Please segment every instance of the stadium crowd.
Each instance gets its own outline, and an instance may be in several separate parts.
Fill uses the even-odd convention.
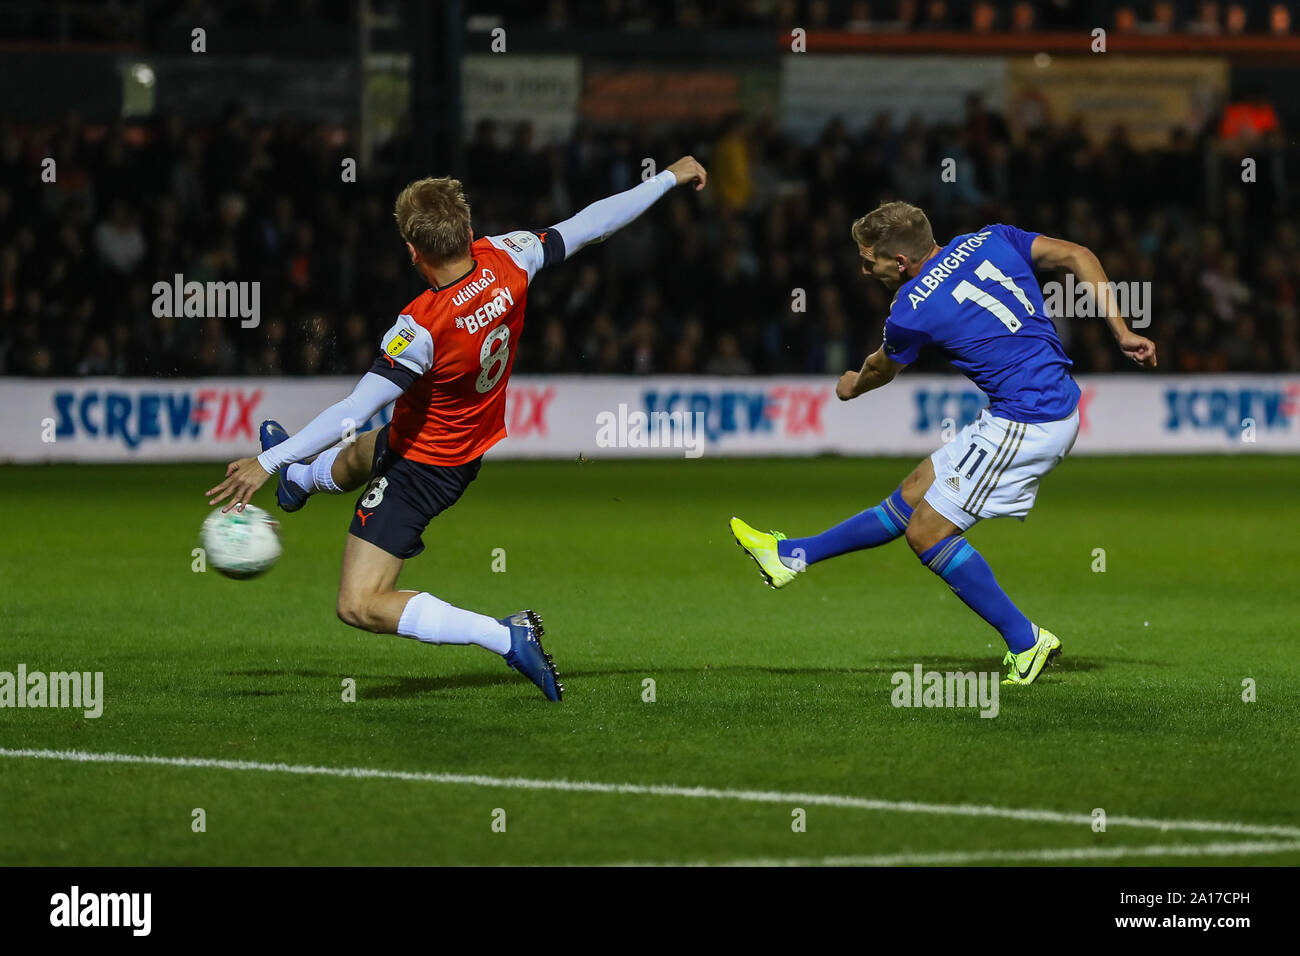
[[[1086,30],[1099,26],[1122,33],[1194,35],[1290,34],[1294,29],[1294,3],[1271,0],[1015,0],[670,0],[464,0],[465,15],[555,31],[590,28],[635,31],[658,30],[803,28],[868,32],[938,31],[1015,32]],[[211,26],[232,25],[275,29],[291,22],[301,29],[357,22],[358,5],[350,0],[117,0],[103,4],[20,2],[8,2],[8,16],[0,34],[89,42],[133,41],[149,45],[153,31],[170,26]],[[399,9],[400,0],[369,0],[378,13]]]
[[[638,182],[648,156],[662,164],[691,152],[711,169],[710,189],[699,194],[677,189],[633,226],[535,279],[516,369],[531,372],[618,373],[838,373],[857,364],[878,342],[890,299],[883,288],[861,276],[849,224],[884,198],[904,198],[928,209],[939,241],[997,220],[1081,242],[1097,251],[1112,280],[1150,282],[1149,329],[1161,350],[1160,372],[1300,370],[1296,296],[1300,278],[1300,244],[1284,167],[1295,159],[1277,130],[1250,145],[1257,181],[1241,182],[1242,143],[1210,133],[1179,135],[1166,148],[1139,152],[1120,128],[1102,146],[1090,146],[1078,125],[1044,127],[1027,136],[972,99],[964,122],[954,125],[892,124],[886,116],[861,133],[832,122],[811,145],[792,141],[769,119],[731,118],[720,126],[682,125],[658,130],[582,128],[561,145],[534,146],[529,126],[501,130],[484,121],[466,139],[462,169],[478,235],[549,226],[589,202]],[[391,202],[404,179],[364,169],[355,183],[341,182],[340,160],[355,153],[343,134],[286,120],[258,124],[234,107],[219,122],[196,128],[175,117],[92,129],[73,117],[48,130],[0,124],[0,367],[5,375],[255,375],[360,373],[373,362],[380,333],[421,287],[394,227]],[[188,280],[260,281],[260,323],[245,329],[238,318],[171,318],[155,315],[153,286],[180,273]],[[1099,320],[1059,318],[1058,324],[1079,372],[1108,371],[1124,367]],[[400,141],[376,159],[380,170],[399,169]],[[956,158],[957,183],[941,182],[938,170],[943,157]],[[56,182],[41,181],[45,156],[57,160]],[[924,367],[944,368],[936,355]]]
[[[803,27],[814,30],[842,30],[866,32],[961,31],[985,32],[1004,31],[1020,32],[1086,30],[1099,25],[1123,33],[1208,35],[1259,33],[1288,34],[1293,26],[1292,4],[1267,0],[1245,0],[1223,3],[1206,0],[972,0],[963,3],[949,0],[679,0],[670,4],[648,0],[550,0],[546,3],[512,0],[477,4],[470,0],[467,8],[504,15],[513,24],[528,18],[552,30],[619,25],[628,30],[661,29]]]

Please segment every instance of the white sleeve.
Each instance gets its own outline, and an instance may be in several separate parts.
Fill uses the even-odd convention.
[[[387,330],[381,340],[381,349],[390,362],[401,365],[418,376],[422,376],[432,368],[434,345],[431,334],[410,315],[401,314],[393,326]]]
[[[401,386],[378,374],[367,372],[349,396],[328,408],[290,438],[260,454],[256,460],[267,472],[272,474],[284,465],[309,458],[340,442],[345,435],[353,432],[384,407],[398,398],[404,390]]]
[[[488,237],[490,243],[508,255],[526,273],[529,283],[541,268],[563,260],[563,246],[553,239],[551,231],[535,232],[527,230],[519,230],[511,233]]]
[[[589,243],[602,241],[614,232],[632,222],[677,184],[676,175],[669,170],[664,170],[654,177],[628,190],[591,204],[570,218],[552,227],[562,238],[566,258]]]

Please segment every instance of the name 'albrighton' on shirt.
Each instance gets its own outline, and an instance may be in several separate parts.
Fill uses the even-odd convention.
[[[899,287],[885,325],[883,346],[887,355],[901,364],[912,364],[923,348],[937,348],[989,398],[989,413],[1014,421],[1030,423],[1061,420],[1076,408],[1081,391],[1069,372],[1072,366],[1044,304],[1042,291],[1034,275],[1030,248],[1037,235],[1003,224],[991,224],[974,233],[957,236],[927,263],[927,269]]]

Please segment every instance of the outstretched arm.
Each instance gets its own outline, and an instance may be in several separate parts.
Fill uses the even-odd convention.
[[[851,370],[844,372],[836,386],[836,395],[841,401],[846,401],[887,384],[906,366],[888,357],[883,346],[867,357],[860,371]]]
[[[1072,272],[1080,282],[1088,283],[1098,302],[1104,304],[1106,321],[1121,350],[1142,367],[1155,368],[1157,363],[1156,348],[1152,341],[1131,331],[1116,306],[1115,297],[1109,294],[1110,288],[1106,274],[1096,255],[1086,247],[1067,241],[1039,235],[1034,238],[1030,251],[1035,269],[1060,269]]]
[[[563,261],[588,244],[601,241],[634,220],[677,184],[694,182],[697,190],[704,188],[708,172],[692,157],[686,156],[674,163],[655,177],[625,191],[590,204],[573,216],[542,231],[522,230],[487,238],[493,245],[510,256],[519,267],[524,270],[530,283],[539,270]]]
[[[326,409],[292,437],[257,456],[234,461],[228,465],[224,481],[206,493],[212,505],[231,499],[223,510],[242,509],[270,475],[284,465],[311,457],[336,444],[388,404],[396,399],[433,366],[434,348],[431,334],[410,315],[402,314],[382,338],[380,356],[347,397]]]
[[[692,156],[686,156],[671,165],[654,177],[630,189],[591,204],[573,216],[550,227],[562,237],[567,258],[584,246],[602,240],[633,221],[677,184],[694,182],[697,191],[703,189],[707,180],[707,172]]]
[[[230,502],[223,511],[233,508],[240,511],[267,479],[283,465],[309,458],[336,444],[384,407],[402,394],[403,388],[387,378],[368,371],[347,397],[326,409],[289,439],[255,457],[240,459],[228,465],[225,480],[207,492],[210,505],[216,505],[230,496]]]
[[[305,460],[336,444],[387,405],[400,397],[404,389],[398,384],[373,372],[367,372],[347,397],[326,409],[302,429],[280,444],[261,453],[256,460],[268,474],[273,473],[286,464]]]

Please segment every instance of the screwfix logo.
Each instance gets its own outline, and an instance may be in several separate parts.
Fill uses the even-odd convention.
[[[774,435],[793,438],[824,435],[823,410],[834,390],[828,388],[779,385],[752,389],[708,388],[696,390],[647,390],[644,394],[644,409],[648,415],[664,412],[686,416],[697,422],[702,415],[704,437],[712,444],[730,436]]]
[[[556,386],[539,387],[512,382],[506,396],[505,416],[508,434],[513,438],[519,438],[532,436],[546,437],[548,433],[548,414],[550,406],[556,395]]]
[[[233,386],[123,382],[111,386],[78,384],[70,388],[56,390],[51,394],[55,442],[73,441],[103,448],[114,445],[133,451],[145,445],[198,447],[214,442],[226,445],[258,442],[257,422],[265,416],[265,389]],[[357,424],[357,433],[385,424],[392,415],[386,408],[367,421]],[[276,392],[282,402],[285,391]]]
[[[1177,387],[1167,389],[1165,393],[1167,416],[1164,427],[1171,432],[1217,430],[1232,440],[1239,437],[1243,423],[1248,420],[1254,422],[1261,432],[1290,432],[1300,424],[1300,384],[1240,388],[1212,387]]]
[[[976,421],[981,410],[988,405],[988,400],[984,393],[974,387],[933,389],[925,387],[915,389],[914,398],[917,414],[914,426],[915,432],[929,432],[942,426],[945,421],[951,420],[958,430]]]
[[[124,390],[89,387],[56,392],[53,397],[56,415],[56,439],[86,438],[119,441],[130,450],[149,440],[211,438],[225,443],[240,440],[257,441],[255,423],[263,389],[221,388],[204,387],[193,389],[152,388]]]
[[[619,403],[616,413],[612,411],[601,411],[596,415],[595,422],[597,429],[595,440],[597,446],[603,448],[681,448],[686,458],[699,458],[703,453],[704,414],[700,411],[692,415],[681,411],[648,413],[640,411],[630,411],[627,403]]]

